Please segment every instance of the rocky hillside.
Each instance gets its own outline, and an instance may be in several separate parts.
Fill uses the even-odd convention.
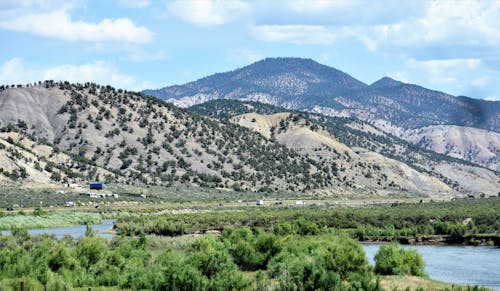
[[[194,113],[152,97],[92,83],[80,84],[47,81],[33,86],[3,89],[0,94],[0,183],[15,181],[26,184],[51,184],[63,182],[77,182],[100,181],[124,183],[213,187],[235,191],[245,190],[254,191],[304,192],[310,194],[339,194],[388,195],[397,194],[442,196],[475,194],[496,195],[498,177],[489,170],[418,148],[361,121],[307,113],[284,112],[279,108],[255,102],[220,101],[200,106],[198,112]]]
[[[43,139],[39,140],[22,132],[18,132],[17,128],[12,127],[10,128],[3,128],[0,134],[0,185],[7,185],[17,181],[21,182],[25,186],[32,187],[56,185],[63,181],[74,181],[91,180],[95,177],[100,177],[115,176],[115,180],[124,183],[126,182],[125,176],[117,175],[89,161],[83,160],[77,156],[64,152],[57,148],[47,144]]]
[[[0,166],[5,178],[12,179],[16,177],[34,182],[87,181],[113,181],[170,185],[181,183],[196,186],[257,190],[291,190],[295,191],[327,187],[332,184],[331,171],[315,161],[259,134],[240,126],[208,119],[143,94],[125,91],[95,84],[78,84],[46,82],[27,88],[8,88],[0,91],[0,130],[11,135],[13,139],[2,142],[5,146],[0,148]],[[28,138],[37,144],[22,144],[17,141]],[[76,174],[63,174],[71,169]],[[43,150],[36,150],[44,143]],[[63,151],[64,156],[56,157]]]
[[[291,58],[269,58],[230,72],[216,74],[184,85],[168,87],[156,90],[145,90],[146,93],[165,99],[181,107],[185,107],[215,99],[232,99],[257,101],[291,109],[313,112],[331,116],[348,117],[366,121],[385,131],[405,139],[415,130],[425,127],[439,125],[451,125],[483,129],[500,133],[500,102],[475,99],[461,96],[457,97],[448,94],[401,82],[385,77],[369,86],[334,68],[322,65],[309,59]],[[494,142],[486,152],[480,147],[481,152],[476,155],[452,155],[495,169],[499,166],[498,159],[485,161],[475,156],[485,157],[500,150],[500,144]],[[476,149],[458,147],[455,153],[467,153]],[[446,140],[444,144],[460,144],[456,141]],[[434,140],[433,135],[424,138]],[[473,136],[472,139],[478,139],[482,136]],[[447,150],[442,153],[452,153]]]
[[[439,125],[437,126],[430,126],[406,131],[402,134],[402,138],[419,146],[433,151],[454,157],[467,160],[487,167],[500,173],[500,133],[474,128],[449,125]]]
[[[145,90],[144,93],[168,100],[179,106],[185,107],[215,99],[240,99],[257,101],[294,109],[302,109],[311,107],[334,95],[343,95],[354,90],[365,88],[365,84],[338,70],[315,62],[309,59],[291,58],[269,58],[230,72],[216,74],[181,86],[175,86],[154,90]]]
[[[334,68],[322,65],[310,59],[292,58],[269,58],[233,71],[215,74],[187,84],[168,87],[156,90],[146,90],[145,93],[171,101],[180,106],[186,107],[214,99],[233,99],[257,101],[291,109],[310,110],[345,116],[350,116],[373,122],[380,120],[388,122],[393,126],[406,129],[439,124],[451,124],[485,129],[500,132],[500,102],[479,100],[466,97],[458,97],[410,84],[404,83],[385,77],[371,85],[367,85]]]
[[[269,105],[252,102],[243,102],[231,100],[217,100],[190,107],[193,112],[222,119],[226,119],[243,126],[247,127],[302,153],[321,163],[332,167],[337,178],[352,187],[379,194],[388,194],[394,191],[401,191],[409,193],[422,193],[434,195],[453,195],[457,193],[483,193],[487,195],[497,195],[500,179],[494,172],[463,161],[420,148],[374,127],[367,123],[350,119],[300,112],[283,112],[280,108]]]

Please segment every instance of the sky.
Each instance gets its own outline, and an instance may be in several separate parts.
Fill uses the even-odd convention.
[[[322,0],[173,0],[169,1],[137,0],[0,0],[0,84],[25,84],[47,79],[81,82],[91,81],[131,90],[151,89],[190,82],[214,73],[233,70],[267,57],[299,57],[308,58],[343,71],[363,82],[370,84],[385,76],[452,94],[491,100],[500,100],[500,0],[476,0],[404,1],[340,0],[336,1]]]

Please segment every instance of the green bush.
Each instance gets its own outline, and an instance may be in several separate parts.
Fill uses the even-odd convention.
[[[244,279],[241,272],[238,269],[225,246],[218,238],[210,236],[206,236],[196,240],[191,247],[191,253],[189,257],[189,262],[199,270],[205,276],[210,280],[210,289],[217,290],[239,290],[247,287],[250,283],[249,281]]]
[[[345,236],[327,235],[322,236],[298,237],[292,237],[286,242],[282,251],[270,260],[268,268],[271,277],[277,281],[278,285],[278,290],[336,290],[348,288],[350,283],[360,285],[365,290],[377,290],[377,284],[373,283],[373,277],[367,262],[364,251],[359,243]]]
[[[382,275],[407,275],[424,276],[424,263],[420,254],[415,250],[407,250],[397,243],[392,243],[387,245],[382,245],[375,256],[375,272]]]
[[[222,234],[222,238],[235,262],[241,269],[251,271],[265,269],[269,260],[281,250],[281,246],[279,238],[275,235],[261,230],[256,230],[255,233],[249,228],[235,228],[229,227],[224,230]]]

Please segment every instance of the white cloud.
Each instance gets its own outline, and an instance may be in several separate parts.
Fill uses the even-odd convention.
[[[119,3],[122,6],[132,8],[144,8],[149,6],[150,5],[150,1],[148,0],[120,0]]]
[[[87,63],[80,65],[70,65],[68,64],[42,70],[38,70],[27,68],[21,59],[17,58],[12,58],[0,66],[0,84],[23,84],[32,83],[43,80],[60,80],[83,83],[86,82],[93,82],[105,85],[111,85],[120,88],[128,89],[141,87],[141,84],[137,84],[136,77],[121,73],[112,65],[103,61],[98,61]]]
[[[403,71],[395,71],[397,72],[389,73],[388,76],[396,80],[406,83],[410,83],[409,78],[408,80],[407,72]]]
[[[486,76],[485,76],[474,79],[470,83],[470,85],[473,87],[480,89],[484,89],[489,83],[490,77]]]
[[[498,30],[500,26],[500,1],[481,1],[466,0],[462,1],[432,1],[427,3],[424,16],[418,17],[408,15],[404,20],[393,23],[377,25],[371,33],[361,30],[358,32],[370,38],[379,45],[384,47],[399,46],[403,47],[452,46],[474,46],[496,48],[500,43],[500,34]]]
[[[356,1],[352,1],[346,0],[348,1],[339,0],[341,1],[323,0],[296,0],[294,1],[285,1],[284,5],[289,5],[292,10],[299,13],[324,13],[330,9],[334,9],[338,10],[340,9],[344,9],[348,7],[352,7]]]
[[[336,34],[330,31],[325,26],[307,25],[258,25],[252,27],[252,34],[261,40],[271,42],[286,42],[301,45],[308,44],[331,45],[337,37]]]
[[[250,7],[249,4],[243,1],[235,0],[173,0],[168,5],[168,10],[169,12],[185,21],[196,25],[205,26],[212,26],[221,25],[232,21],[244,13]]]
[[[469,58],[467,59],[444,59],[428,60],[418,61],[414,59],[410,59],[407,64],[410,69],[421,71],[428,76],[428,81],[432,83],[454,83],[458,84],[462,82],[458,77],[465,71],[475,71],[482,63],[481,59],[473,58]]]
[[[481,59],[473,58],[468,58],[466,59],[442,59],[428,60],[418,61],[414,59],[410,59],[409,63],[410,67],[424,68],[425,69],[432,73],[434,72],[438,72],[454,70],[462,68],[467,68],[465,69],[473,70],[477,69],[480,64],[481,66]]]
[[[24,84],[37,81],[36,74],[31,70],[25,67],[21,59],[17,58],[12,58],[0,66],[0,84],[10,85],[13,84]]]
[[[146,62],[162,60],[166,58],[167,58],[167,53],[163,50],[159,50],[154,52],[150,52],[145,50],[140,49],[136,49],[130,53],[126,58],[128,60],[134,62]]]
[[[263,58],[263,56],[261,53],[247,49],[229,49],[227,52],[227,58],[229,61],[246,64],[255,62]]]
[[[94,61],[96,62],[79,65],[63,65],[45,70],[42,73],[42,80],[61,80],[73,82],[87,82],[89,81],[101,84],[109,84],[121,88],[127,88],[130,86],[134,85],[135,77],[120,73],[111,65],[103,61]]]
[[[496,83],[492,81],[500,78],[500,74],[495,70],[490,68],[488,63],[482,59],[478,58],[448,59],[418,60],[411,58],[407,58],[404,62],[403,66],[396,72],[388,75],[394,78],[409,83],[419,84],[425,87],[445,92],[454,95],[463,95],[478,98],[485,98],[488,96],[497,96],[498,88]]]
[[[485,100],[492,101],[500,101],[500,96],[489,96],[485,98]]]
[[[106,18],[98,23],[92,23],[72,20],[67,10],[62,9],[52,11],[27,13],[20,15],[16,14],[9,17],[3,17],[0,21],[0,27],[7,30],[30,33],[45,37],[65,40],[70,41],[110,42],[141,43],[145,43],[151,40],[153,33],[143,26],[138,27],[129,18],[122,18],[112,19]]]

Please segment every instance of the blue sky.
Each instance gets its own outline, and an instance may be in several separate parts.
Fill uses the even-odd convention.
[[[368,84],[386,76],[453,94],[500,101],[500,1],[458,0],[427,1],[313,0],[226,0],[190,0],[172,1],[132,0],[69,1],[53,0],[0,0],[0,84],[29,83],[44,79],[65,80],[76,82],[92,81],[121,88],[139,90],[189,82],[213,73],[235,69],[266,57],[288,56],[311,58],[319,62],[339,69]]]

